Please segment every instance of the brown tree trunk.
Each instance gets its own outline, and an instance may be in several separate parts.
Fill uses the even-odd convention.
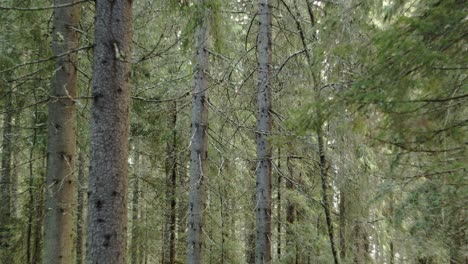
[[[126,0],[114,0],[112,1],[96,1],[96,15],[94,61],[92,89],[93,105],[91,110],[90,157],[89,186],[88,195],[87,256],[87,264],[103,263],[122,264],[126,263],[127,218],[128,160],[128,140],[130,97],[130,76],[132,29],[132,1]]]
[[[258,63],[257,102],[257,120],[256,143],[257,160],[256,181],[256,264],[267,264],[271,263],[271,212],[272,208],[271,187],[271,147],[268,138],[271,131],[272,122],[270,110],[271,110],[271,78],[272,48],[271,44],[272,18],[271,9],[268,0],[259,0],[258,5],[258,9],[259,29],[257,41]]]
[[[84,228],[85,224],[84,219],[84,202],[85,204],[84,190],[86,189],[85,184],[85,166],[84,161],[85,163],[84,153],[81,149],[78,156],[78,175],[77,206],[77,210],[76,241],[76,264],[83,264],[84,258],[84,251],[83,249],[84,245],[83,240],[84,242]]]
[[[31,207],[34,209],[33,226],[32,225],[34,235],[32,245],[32,249],[31,264],[46,263],[41,260],[41,246],[43,239],[44,232],[42,227],[43,227],[45,215],[44,201],[45,199],[45,180],[46,160],[45,155],[42,161],[42,165],[39,169],[40,171],[39,175],[39,179],[37,183],[35,183],[36,193],[35,195],[36,199],[36,203]]]
[[[130,251],[131,259],[130,264],[138,264],[139,246],[140,233],[138,228],[139,222],[139,218],[138,216],[140,208],[139,209],[140,183],[139,179],[141,175],[138,168],[143,165],[140,162],[140,150],[139,148],[140,144],[137,144],[137,147],[135,148],[134,173],[133,185],[132,198],[132,227],[131,232]]]
[[[281,161],[281,153],[279,148],[278,148],[277,175],[277,238],[277,257],[279,261],[281,258],[281,251],[282,247],[281,242],[282,236],[281,238],[282,227],[281,222],[282,224],[282,219],[281,215],[282,209],[282,193],[281,186],[282,188]]]
[[[203,263],[204,239],[204,232],[206,200],[207,191],[206,188],[208,144],[207,139],[208,116],[207,95],[208,82],[207,77],[209,63],[208,58],[209,23],[211,14],[211,10],[207,8],[206,0],[197,0],[195,4],[204,11],[197,15],[203,15],[195,20],[200,22],[196,27],[195,36],[195,49],[196,51],[194,73],[194,87],[192,99],[191,157],[190,164],[189,218],[187,248],[187,264],[196,264]]]
[[[246,228],[247,232],[246,237],[245,251],[246,259],[246,263],[250,264],[254,264],[255,262],[255,242],[256,244],[255,235],[255,224],[252,220],[251,222],[249,216],[246,216],[247,220],[247,224]],[[249,212],[255,211],[254,210],[256,199],[256,195],[252,195],[251,199],[251,203],[249,207]],[[255,166],[252,170],[254,172],[255,170]]]
[[[45,202],[46,206],[45,215],[45,235],[43,247],[43,262],[48,263],[73,263],[73,222],[75,186],[74,172],[76,137],[76,113],[74,100],[77,90],[77,52],[72,52],[64,56],[57,58],[55,76],[52,82],[49,105],[48,124],[48,143],[47,158],[46,191]],[[55,56],[78,48],[79,37],[78,33],[74,28],[78,27],[81,6],[77,4],[66,7],[54,9],[54,29],[52,46]],[[54,5],[70,4],[76,0],[55,0]]]
[[[346,261],[347,252],[346,235],[347,229],[346,231],[347,226],[346,215],[346,196],[344,190],[340,191],[339,210],[339,231],[340,251],[340,257],[342,261]]]
[[[2,159],[1,166],[2,171],[0,175],[0,197],[1,201],[0,206],[0,257],[3,263],[13,263],[13,255],[10,249],[12,233],[11,226],[12,222],[11,207],[11,157],[12,154],[11,149],[12,144],[11,140],[12,134],[12,123],[11,125],[13,114],[12,91],[8,91],[5,97],[5,111],[3,123]]]
[[[33,128],[33,132],[31,146],[29,154],[29,168],[28,191],[28,218],[26,236],[26,258],[28,264],[32,263],[32,249],[33,229],[34,209],[36,206],[36,199],[34,191],[35,190],[34,181],[34,152],[36,147],[37,139],[37,134],[38,108],[36,104],[34,114],[32,120]],[[36,94],[34,90],[33,93],[36,100]]]
[[[188,172],[187,167],[188,161],[190,157],[190,151],[181,151],[181,153],[178,158],[179,158],[178,174],[177,197],[177,223],[178,227],[177,230],[178,234],[177,238],[178,242],[177,244],[178,252],[186,252],[186,244],[188,208]]]
[[[166,154],[167,158],[166,163],[166,198],[168,210],[168,215],[166,218],[168,222],[167,227],[168,244],[169,254],[169,261],[166,263],[175,264],[176,248],[176,225],[177,227],[176,218],[176,203],[177,169],[177,135],[176,131],[177,115],[177,106],[176,101],[171,101],[168,106],[169,116],[168,120],[169,126],[172,132],[171,140],[166,143]]]
[[[335,264],[339,264],[338,256],[335,244],[334,237],[333,225],[330,210],[330,205],[328,199],[328,195],[327,191],[328,187],[328,179],[326,163],[325,151],[325,147],[322,127],[319,127],[317,133],[320,163],[319,161],[320,170],[320,174],[322,183],[322,201],[325,213],[329,239],[333,258]]]
[[[298,255],[294,227],[296,219],[296,208],[294,202],[289,199],[288,198],[287,203],[286,213],[287,229],[286,240],[287,250],[290,254],[288,263],[295,264],[298,260]],[[294,174],[294,169],[291,161],[291,157],[287,156],[287,161],[288,177],[286,181],[286,188],[290,194],[294,191],[294,183],[295,179]]]

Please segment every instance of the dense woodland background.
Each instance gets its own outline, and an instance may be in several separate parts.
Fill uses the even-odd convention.
[[[468,34],[467,2],[462,0],[232,0],[134,0],[88,1],[0,0],[0,98],[1,114],[0,243],[1,263],[83,263],[88,255],[87,263],[307,263],[468,263],[466,202],[467,198]],[[99,198],[112,189],[112,207]],[[114,68],[105,67],[110,56]],[[62,137],[53,137],[63,129]]]

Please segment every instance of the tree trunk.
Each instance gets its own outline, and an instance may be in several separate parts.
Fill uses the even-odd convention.
[[[288,259],[288,263],[295,264],[298,260],[298,255],[296,241],[296,234],[294,228],[295,223],[296,219],[296,208],[294,202],[289,199],[287,201],[286,215],[287,225],[287,232],[286,239],[287,251],[290,252],[290,256]],[[290,194],[294,192],[294,183],[295,179],[293,166],[291,161],[291,157],[287,157],[288,178],[286,181],[286,187]]]
[[[77,52],[72,52],[57,59],[55,75],[51,87],[48,120],[48,140],[46,186],[45,233],[43,248],[43,262],[48,263],[73,263],[73,220],[75,187],[74,166],[76,139],[76,113],[74,100],[77,90]],[[52,46],[55,56],[77,48],[79,43],[79,34],[74,28],[78,27],[80,16],[80,5],[76,5],[54,9],[54,29]],[[61,5],[76,2],[75,0],[55,0],[54,5]]]
[[[45,198],[45,180],[46,160],[45,155],[40,168],[39,179],[35,185],[36,191],[36,203],[32,207],[35,213],[33,219],[34,223],[32,227],[34,229],[33,246],[32,251],[32,255],[31,264],[46,263],[41,260],[41,246],[43,239],[43,227],[45,215],[45,209],[43,205]]]
[[[11,184],[11,213],[13,219],[18,219],[20,216],[20,209],[18,197],[19,196],[18,189],[18,185],[19,181],[18,177],[20,176],[20,166],[16,164],[20,161],[20,156],[21,156],[19,152],[13,152],[11,157],[13,164],[13,168],[12,168],[10,184]],[[21,131],[20,127],[21,123],[21,111],[17,111],[14,115],[14,124],[16,128],[13,134],[20,135]],[[16,107],[19,108],[24,106],[24,99],[19,101],[16,97]]]
[[[340,192],[339,209],[339,230],[340,252],[340,257],[342,261],[346,261],[347,249],[346,238],[347,238],[346,234],[347,230],[346,211],[346,198],[345,191],[341,190]]]
[[[178,234],[177,238],[178,242],[177,244],[178,252],[186,252],[186,241],[187,229],[188,195],[188,172],[187,167],[188,161],[190,157],[190,151],[183,150],[179,156],[178,176],[177,195],[178,193],[177,201],[178,199],[177,208],[177,220],[178,228],[177,230]]]
[[[90,162],[88,200],[87,259],[88,264],[102,263],[122,264],[126,263],[127,219],[128,159],[128,139],[130,96],[130,76],[132,29],[132,1],[126,0],[96,1],[96,19],[93,76],[92,94],[93,100],[91,116],[90,149],[91,147]]]
[[[26,258],[28,264],[32,263],[32,248],[31,250],[33,231],[33,224],[35,203],[34,186],[34,161],[33,163],[34,155],[34,151],[36,147],[37,139],[37,134],[38,108],[36,104],[34,114],[32,120],[33,130],[31,146],[29,154],[29,168],[28,191],[28,210],[27,214],[28,214],[26,246]],[[36,100],[36,94],[34,90],[33,93]]]
[[[208,119],[207,96],[206,91],[208,87],[207,72],[208,74],[208,57],[209,23],[211,12],[206,6],[205,0],[199,0],[195,3],[201,7],[204,11],[197,16],[204,15],[195,19],[200,23],[196,26],[195,37],[195,49],[196,51],[194,73],[194,88],[192,100],[191,156],[190,165],[189,221],[187,245],[187,264],[196,264],[203,263],[204,231],[203,232],[205,221],[204,213],[206,206],[206,188],[207,158],[208,152],[207,135]]]
[[[86,189],[85,184],[85,166],[84,161],[85,163],[84,153],[81,149],[78,156],[78,180],[77,203],[77,208],[76,243],[76,264],[83,264],[84,257],[84,253],[83,248],[84,246],[83,241],[84,225],[85,227],[84,218],[84,190]]]
[[[143,180],[139,185],[139,199],[140,217],[140,226],[139,230],[140,230],[139,234],[141,234],[140,240],[138,244],[139,245],[139,249],[137,258],[137,262],[138,264],[143,263],[148,263],[144,260],[147,258],[146,249],[146,245],[148,240],[148,236],[146,231],[145,233],[144,230],[147,230],[147,222],[145,213],[147,209],[146,206],[144,194],[145,187],[144,182]],[[140,176],[143,177],[143,175]]]
[[[281,169],[281,155],[280,150],[278,147],[278,151],[277,172],[277,238],[277,257],[279,261],[281,258],[281,233],[282,227],[281,223],[282,223],[281,213],[282,209],[282,195],[281,188],[282,183],[281,178],[282,180]]]
[[[327,191],[328,187],[328,183],[327,178],[328,178],[326,164],[325,151],[325,147],[322,127],[319,127],[317,133],[318,144],[320,161],[319,163],[320,169],[320,173],[322,184],[322,201],[325,213],[326,220],[331,249],[334,261],[335,264],[339,264],[336,247],[335,245],[334,236],[333,225],[330,210],[330,206],[329,204]]]
[[[11,125],[13,113],[12,95],[12,91],[8,91],[5,97],[6,103],[3,124],[2,158],[1,169],[2,169],[0,181],[0,197],[1,201],[0,206],[0,250],[2,263],[13,263],[13,255],[10,248],[12,233],[11,227],[12,223],[11,206],[11,188],[10,184],[11,178],[11,147],[12,127]]]
[[[258,63],[257,102],[257,120],[256,143],[257,160],[258,162],[256,172],[256,256],[256,264],[267,264],[271,263],[271,213],[272,207],[271,188],[271,147],[268,138],[271,131],[272,122],[270,110],[271,110],[271,64],[272,60],[271,33],[272,16],[268,0],[259,0],[258,5],[258,9],[259,29],[257,41]]]
[[[131,264],[137,264],[138,262],[139,249],[138,245],[139,235],[139,230],[138,226],[139,222],[138,216],[139,212],[139,205],[140,185],[139,180],[140,174],[138,168],[143,165],[140,162],[140,151],[139,147],[136,147],[135,150],[134,171],[134,175],[132,197],[132,225],[130,246]],[[141,146],[138,143],[137,146]]]
[[[172,134],[171,140],[166,143],[167,160],[166,161],[166,193],[166,199],[169,210],[168,209],[169,213],[167,218],[168,222],[167,230],[169,241],[168,239],[169,251],[169,259],[168,263],[173,264],[175,263],[176,249],[176,208],[177,164],[177,135],[176,131],[177,115],[177,106],[176,101],[169,102],[169,117],[168,121]]]

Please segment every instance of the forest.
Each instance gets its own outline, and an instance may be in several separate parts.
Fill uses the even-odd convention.
[[[468,165],[468,3],[462,0],[41,0],[0,0],[0,264],[243,264],[468,264]]]

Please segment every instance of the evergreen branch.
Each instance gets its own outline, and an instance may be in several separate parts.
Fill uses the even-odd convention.
[[[4,10],[23,11],[40,11],[54,9],[63,8],[72,6],[83,3],[88,2],[94,2],[90,0],[81,0],[75,2],[64,4],[52,6],[42,7],[32,7],[26,8],[16,7],[12,7],[0,6],[0,10]]]
[[[187,92],[177,97],[166,99],[155,99],[139,97],[135,96],[131,96],[131,100],[132,99],[140,101],[148,102],[153,103],[159,103],[168,102],[177,101],[191,94],[189,93],[191,92]]]
[[[382,143],[392,145],[402,149],[410,152],[423,153],[430,153],[434,154],[437,153],[452,152],[465,149],[463,148],[465,147],[458,147],[447,149],[429,149],[415,148],[405,145],[405,143],[401,142],[394,142],[377,138],[374,138],[378,141]]]
[[[25,62],[6,69],[1,71],[0,70],[0,74],[3,73],[9,72],[25,66],[37,64],[48,61],[57,59],[72,53],[77,52],[82,50],[86,50],[91,48],[95,45],[88,45],[90,46],[86,46],[78,48],[56,55],[52,56],[48,58],[41,59],[33,61]]]

